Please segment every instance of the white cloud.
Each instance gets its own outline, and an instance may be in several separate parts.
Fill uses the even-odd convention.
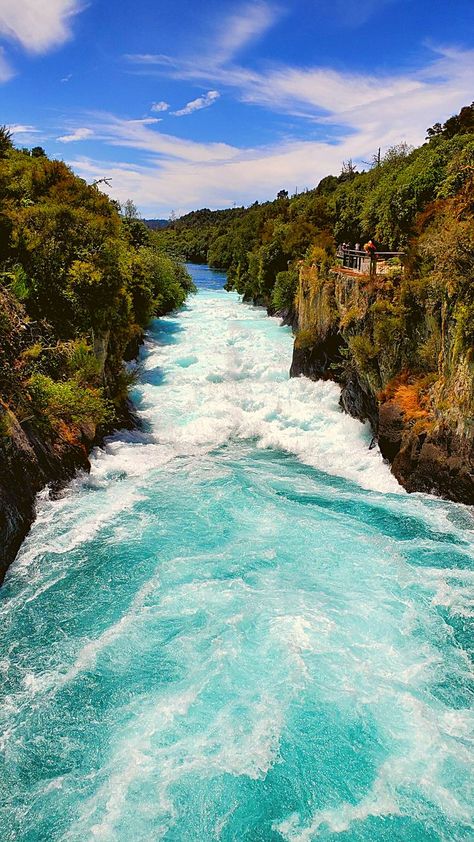
[[[151,125],[160,121],[156,118],[148,118],[136,120],[123,119],[107,113],[95,113],[87,115],[90,127],[86,131],[94,135],[94,140],[102,141],[112,146],[118,146],[127,147],[151,153],[164,159],[168,158],[199,163],[230,160],[236,156],[239,151],[236,147],[223,143],[201,143],[184,139],[155,130]],[[77,136],[77,132],[84,132],[83,128],[78,128],[64,137],[76,140],[84,139]]]
[[[261,106],[276,112],[303,118],[322,127],[340,127],[341,135],[349,131],[367,133],[380,137],[380,146],[388,135],[394,141],[405,137],[408,142],[420,142],[420,134],[430,123],[450,114],[472,99],[472,79],[474,75],[474,51],[440,47],[432,49],[432,60],[416,71],[405,73],[366,74],[337,71],[326,67],[312,67],[272,66],[261,72],[234,64],[198,56],[181,60],[162,56],[140,56],[135,58],[143,73],[164,72],[176,79],[213,82],[234,89],[242,102]]]
[[[208,91],[208,93],[189,102],[183,108],[173,112],[172,115],[180,117],[191,114],[193,112],[207,108],[214,104],[220,96],[219,92],[215,90]]]
[[[67,143],[85,140],[92,137],[94,133],[90,128],[78,127],[69,134],[62,135],[56,139],[62,143]]]
[[[112,187],[106,192],[122,201],[131,196],[144,215],[168,216],[172,208],[181,213],[203,206],[214,208],[231,206],[234,202],[243,204],[274,197],[279,189],[312,186],[329,171],[339,171],[342,157],[349,157],[348,149],[311,142],[301,142],[266,148],[235,150],[233,158],[217,159],[210,156],[205,161],[167,157],[163,159],[152,159],[142,166],[119,161],[114,163],[78,158],[68,161],[81,176],[92,181],[106,173],[112,180]]]
[[[153,103],[151,107],[151,111],[156,112],[164,112],[168,111],[170,107],[168,103],[164,101],[159,101],[161,102]]]
[[[67,40],[70,36],[70,21],[73,15],[77,14],[82,8],[82,0],[0,0],[0,34],[19,43],[27,50],[34,53],[43,53]]]
[[[262,37],[274,24],[281,14],[279,9],[265,2],[253,2],[246,5],[237,12],[226,18],[218,28],[217,34],[212,39],[212,46],[210,55],[217,65],[231,61],[237,54],[254,41]]]
[[[158,124],[156,123],[162,122],[162,118],[150,117],[145,117],[147,118],[132,119],[128,121],[130,124],[149,125]]]
[[[9,125],[9,130],[14,134],[19,135],[32,134],[36,134],[40,131],[34,127],[30,125],[17,124]]]

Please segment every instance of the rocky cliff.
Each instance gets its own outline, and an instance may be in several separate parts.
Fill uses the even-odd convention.
[[[305,375],[314,379],[334,379],[342,385],[341,407],[353,416],[370,422],[384,457],[390,462],[393,473],[407,490],[429,492],[460,502],[474,504],[474,360],[471,331],[472,294],[467,287],[471,283],[464,264],[448,272],[449,282],[445,284],[445,273],[439,274],[439,260],[432,262],[431,271],[421,273],[408,263],[404,273],[400,266],[387,267],[384,275],[373,278],[341,269],[328,269],[316,261],[309,265],[301,265],[295,304],[297,323],[291,376]],[[433,245],[427,236],[421,245],[428,251]]]
[[[88,452],[94,440],[94,430],[77,430],[71,441],[61,437],[40,436],[28,423],[21,425],[16,417],[6,408],[0,405],[0,424],[8,427],[9,434],[0,437],[0,462],[2,470],[0,476],[0,533],[2,540],[0,546],[0,583],[9,565],[13,560],[35,517],[35,496],[48,483],[52,494],[56,493],[63,483],[72,478],[78,469],[89,470]]]

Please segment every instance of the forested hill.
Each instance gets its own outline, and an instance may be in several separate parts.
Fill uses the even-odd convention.
[[[291,197],[282,189],[275,200],[227,210],[212,211],[205,209],[183,216],[159,234],[172,252],[197,262],[204,262],[228,272],[229,284],[249,299],[280,308],[292,301],[296,288],[296,273],[277,279],[278,273],[292,269],[298,260],[309,257],[314,250],[322,249],[328,262],[333,261],[337,242],[362,243],[373,237],[378,246],[391,250],[404,250],[413,245],[420,229],[426,222],[426,214],[430,217],[442,212],[443,204],[469,184],[474,163],[474,106],[470,105],[443,124],[439,123],[427,130],[427,142],[415,150],[402,143],[390,149],[381,158],[376,154],[369,170],[358,173],[350,160],[345,163],[339,175],[328,175],[313,190]]]
[[[122,421],[129,382],[122,360],[135,355],[143,331],[152,316],[163,314],[182,304],[193,285],[184,267],[162,250],[154,232],[134,216],[132,203],[127,203],[126,215],[95,186],[89,186],[60,161],[47,159],[42,149],[16,150],[6,129],[0,131],[0,573],[14,554],[32,519],[34,495],[44,483],[72,475],[78,465],[87,467],[87,453],[98,434]]]

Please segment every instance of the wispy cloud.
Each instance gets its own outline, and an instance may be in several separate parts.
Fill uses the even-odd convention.
[[[71,18],[83,8],[82,0],[23,0],[0,0],[0,34],[19,43],[27,50],[33,53],[44,53],[67,40],[71,34],[70,26]]]
[[[151,111],[156,112],[164,112],[168,111],[170,107],[169,103],[168,103],[164,101],[158,101],[160,102],[153,103],[151,107]]]
[[[128,54],[124,56],[127,61],[150,71],[159,67],[168,68],[170,74],[179,78],[197,78],[196,69],[201,68],[201,77],[214,74],[218,77],[220,68],[230,64],[251,44],[265,35],[284,14],[281,8],[269,3],[257,2],[247,3],[231,14],[225,15],[211,27],[208,41],[200,44],[196,57],[175,57],[164,54]]]
[[[94,133],[92,129],[85,127],[78,127],[69,134],[62,135],[56,139],[62,143],[68,143],[86,140],[92,137]]]
[[[348,157],[348,150],[315,142],[301,142],[254,149],[236,149],[227,158],[216,158],[209,148],[206,159],[192,157],[199,150],[195,149],[185,157],[150,158],[146,163],[138,165],[120,161],[114,163],[77,157],[69,162],[80,175],[92,181],[106,173],[113,181],[108,193],[122,202],[131,196],[145,215],[168,215],[173,208],[178,214],[200,207],[228,207],[234,203],[247,204],[255,199],[264,200],[277,194],[278,189],[311,186],[329,171],[339,171],[342,156]]]
[[[112,146],[118,146],[132,148],[166,159],[173,159],[204,164],[214,161],[224,161],[231,160],[240,152],[237,148],[227,144],[215,142],[207,143],[201,143],[181,138],[158,131],[154,128],[154,124],[160,122],[158,118],[131,119],[124,119],[108,113],[98,113],[94,112],[86,115],[89,121],[89,126],[85,129],[81,126],[76,128],[70,127],[69,133],[60,138],[64,143],[64,137],[76,140],[83,140],[93,135],[95,141],[100,141]]]
[[[281,16],[282,12],[280,8],[265,2],[253,2],[245,5],[222,21],[212,39],[213,47],[209,52],[209,56],[217,64],[227,63],[233,60],[242,50],[261,37],[272,27]]]
[[[319,4],[319,11],[332,18],[337,20],[338,25],[354,28],[363,26],[367,21],[373,17],[379,16],[383,8],[396,3],[403,4],[404,0],[357,0],[357,2],[347,2],[347,0],[324,0],[324,2]]]
[[[201,66],[208,71],[230,63],[248,46],[266,34],[281,17],[283,13],[281,8],[269,3],[257,0],[257,2],[247,3],[231,14],[225,15],[210,28],[210,33],[207,42],[199,44],[198,55]],[[155,67],[168,67],[171,71],[175,69],[180,73],[184,72],[187,65],[192,78],[195,59],[177,58],[163,54],[141,53],[143,54],[128,54],[124,56],[127,61],[151,69]]]
[[[9,126],[9,130],[16,135],[32,134],[36,134],[40,133],[40,130],[31,125],[18,124],[14,124]]]
[[[189,102],[182,108],[170,113],[174,116],[180,117],[188,115],[196,111],[207,108],[214,104],[220,96],[219,92],[215,90],[208,91],[208,93]]]
[[[159,55],[128,57],[142,73],[163,73],[176,79],[212,83],[234,90],[241,102],[258,105],[275,112],[305,119],[322,127],[330,125],[340,127],[343,132],[371,132],[374,136],[379,135],[381,146],[387,134],[399,133],[412,143],[420,140],[420,123],[427,125],[447,112],[451,112],[472,99],[472,79],[474,75],[474,51],[441,47],[432,47],[432,60],[418,70],[407,73],[364,74],[338,71],[325,66],[301,67],[274,64],[260,71],[227,60],[232,50],[223,50],[221,54],[212,52],[181,58]],[[230,17],[231,44],[243,43],[236,35],[238,28]],[[368,15],[373,4],[368,0],[364,7]]]

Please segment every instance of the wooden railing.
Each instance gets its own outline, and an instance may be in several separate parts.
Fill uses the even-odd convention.
[[[350,249],[340,249],[336,255],[339,265],[358,273],[372,275],[377,274],[377,263],[381,270],[383,265],[384,271],[389,265],[389,260],[398,259],[403,266],[404,252],[386,251],[378,251],[373,255],[367,254],[364,250]],[[379,274],[385,274],[382,270]]]

